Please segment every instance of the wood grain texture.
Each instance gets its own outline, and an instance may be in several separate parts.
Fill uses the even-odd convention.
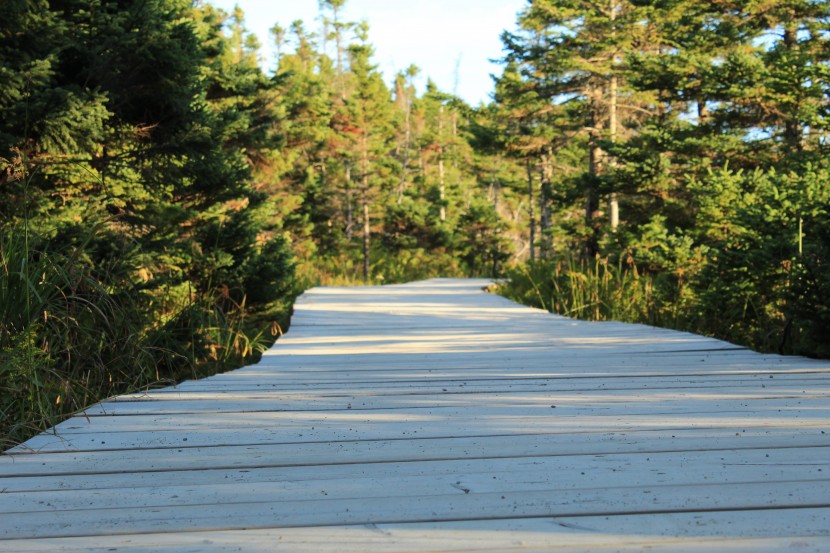
[[[170,388],[134,393],[105,401],[0,456],[0,551],[35,553],[49,551],[245,551],[258,552],[601,551],[830,551],[830,362],[759,354],[710,338],[639,325],[574,321],[517,305],[482,291],[487,281],[438,279],[397,286],[311,289],[298,300],[291,329],[255,366]]]

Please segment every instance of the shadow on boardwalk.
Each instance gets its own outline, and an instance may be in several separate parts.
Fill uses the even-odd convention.
[[[438,280],[396,286],[313,289],[299,299],[290,332],[257,365],[171,388],[108,400],[0,457],[0,550],[5,551],[471,551],[830,551],[830,366],[827,362],[758,354],[712,339],[639,325],[578,322],[524,307],[481,291],[487,281]]]

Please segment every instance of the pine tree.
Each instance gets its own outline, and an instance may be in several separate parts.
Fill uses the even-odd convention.
[[[369,281],[372,225],[371,216],[372,206],[390,182],[390,167],[383,165],[389,158],[394,131],[391,94],[376,66],[372,64],[373,49],[368,42],[368,25],[364,22],[358,25],[358,43],[349,46],[350,71],[350,81],[349,91],[340,114],[340,132],[347,136],[351,143],[360,189],[360,202],[362,210],[362,252],[364,281]]]
[[[276,217],[295,237],[295,247],[303,258],[308,258],[317,251],[326,256],[341,247],[345,215],[340,215],[342,201],[337,181],[339,177],[336,142],[332,128],[334,113],[333,99],[335,95],[333,85],[334,75],[330,60],[319,52],[314,37],[307,32],[301,22],[295,22],[290,26],[294,51],[282,55],[272,84],[276,109],[275,123],[278,129],[280,147],[274,154],[267,168],[268,176],[263,175],[265,190],[279,203],[275,207]]]
[[[561,0],[539,0],[531,3],[519,16],[520,32],[503,33],[503,41],[508,52],[506,59],[533,87],[535,93],[541,100],[548,99],[560,104],[570,114],[571,122],[565,129],[572,134],[586,133],[588,142],[587,171],[584,177],[585,217],[587,232],[585,239],[585,254],[595,254],[599,246],[600,191],[607,186],[609,159],[603,143],[616,141],[621,125],[619,98],[626,86],[622,76],[621,63],[625,55],[638,47],[647,28],[639,20],[637,7],[625,0],[609,0],[589,2]],[[609,189],[610,222],[613,229],[618,223],[616,194]]]
[[[497,133],[503,149],[517,159],[524,168],[522,172],[526,175],[528,203],[529,248],[531,261],[536,260],[536,209],[538,200],[541,240],[541,256],[546,258],[552,251],[551,230],[551,210],[554,152],[562,150],[575,137],[564,130],[569,124],[565,109],[550,98],[539,95],[537,83],[522,78],[517,63],[508,64],[501,76],[497,79],[493,118],[500,121]],[[571,171],[578,170],[572,166]]]
[[[402,120],[399,126],[396,149],[396,155],[400,168],[400,178],[397,191],[396,201],[399,203],[403,201],[404,193],[413,180],[411,176],[414,168],[411,166],[417,158],[416,142],[414,138],[415,131],[413,118],[417,93],[413,84],[413,79],[419,74],[419,69],[412,64],[407,70],[396,75],[394,86],[394,94],[395,106]]]

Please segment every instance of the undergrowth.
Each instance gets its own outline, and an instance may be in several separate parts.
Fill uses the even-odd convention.
[[[508,270],[506,281],[495,288],[497,292],[514,301],[573,318],[594,321],[614,320],[626,322],[642,322],[655,325],[676,326],[678,313],[676,303],[666,303],[667,295],[677,299],[677,291],[668,292],[654,276],[642,272],[632,263],[624,262],[612,263],[606,258],[597,257],[591,260],[568,258],[551,261],[541,261],[518,265]]]
[[[243,300],[235,301],[224,287],[201,293],[174,294],[171,290],[159,299],[159,293],[131,280],[129,259],[112,259],[106,265],[95,261],[95,243],[106,230],[95,226],[81,239],[57,245],[28,231],[0,230],[0,449],[6,449],[23,441],[93,403],[113,395],[170,384],[186,379],[203,377],[254,362],[287,327],[291,298],[252,312]]]
[[[806,278],[807,270],[800,268],[796,278],[783,279],[768,295],[778,298],[776,302],[763,301],[721,278],[711,278],[717,272],[710,267],[694,279],[683,279],[683,273],[658,272],[649,273],[642,270],[629,258],[615,263],[601,256],[591,260],[570,257],[519,264],[509,269],[504,280],[492,290],[521,304],[537,307],[572,318],[595,321],[612,320],[644,324],[687,331],[716,338],[764,352],[803,355],[826,358],[830,357],[827,341],[828,320],[825,299],[827,295],[826,276]],[[754,304],[764,305],[766,309],[753,309]]]

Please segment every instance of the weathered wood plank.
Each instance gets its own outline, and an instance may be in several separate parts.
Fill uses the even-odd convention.
[[[547,395],[540,398],[508,401],[476,397],[484,401],[456,399],[445,405],[435,405],[435,399],[425,401],[410,397],[376,402],[364,397],[340,400],[326,408],[310,406],[306,408],[282,409],[275,405],[268,409],[245,409],[241,407],[233,411],[190,413],[135,413],[127,418],[112,416],[95,416],[71,419],[55,427],[61,435],[79,434],[153,431],[163,425],[166,430],[182,430],[207,428],[272,428],[276,423],[281,426],[319,422],[323,424],[350,424],[355,418],[365,416],[366,423],[381,423],[399,419],[401,410],[412,416],[409,420],[458,420],[471,417],[487,417],[493,419],[526,418],[542,417],[547,422],[567,424],[571,417],[611,416],[646,417],[656,414],[670,416],[678,414],[690,414],[708,416],[733,413],[743,418],[769,418],[771,413],[782,414],[791,419],[817,419],[821,421],[830,419],[830,409],[817,409],[811,405],[818,399],[830,399],[830,397],[805,393],[794,397],[774,398],[743,398],[733,399],[677,397],[672,400],[660,398],[658,393],[633,407],[631,396],[622,396],[618,401],[609,401],[605,398],[576,403],[555,395]]]
[[[314,289],[299,299],[292,329],[257,365],[211,378],[109,400],[0,458],[0,550],[5,551],[421,551],[820,551],[830,548],[830,362],[763,355],[708,338],[638,325],[577,322],[525,308],[479,291],[486,281],[439,280],[390,287]]]
[[[788,366],[780,365],[765,367],[764,373],[759,373],[759,364],[748,362],[742,365],[712,367],[707,369],[701,365],[690,367],[663,365],[651,367],[643,366],[624,366],[616,370],[596,369],[598,363],[602,367],[602,360],[596,359],[592,369],[577,370],[554,364],[549,368],[540,366],[551,360],[538,360],[534,369],[506,369],[504,363],[528,363],[528,359],[515,360],[507,359],[500,365],[490,357],[486,362],[476,363],[458,361],[458,368],[446,368],[450,363],[440,360],[423,360],[418,366],[389,368],[393,361],[382,362],[382,367],[375,370],[352,370],[350,363],[367,365],[365,360],[357,359],[342,362],[332,370],[303,372],[290,369],[245,373],[221,379],[214,377],[201,386],[187,382],[180,384],[179,389],[193,388],[208,389],[233,384],[254,384],[262,388],[270,385],[340,383],[345,386],[388,382],[393,381],[408,382],[452,380],[472,381],[481,380],[543,379],[558,380],[578,378],[611,379],[618,377],[668,378],[674,376],[703,377],[707,376],[718,377],[730,375],[757,376],[768,378],[782,377],[784,373],[806,377],[830,377],[830,370],[812,367],[808,363],[801,366]]]
[[[82,487],[76,480],[71,489],[54,489],[68,482],[63,478],[53,478],[53,489],[12,491],[7,484],[26,484],[4,482],[4,493],[0,495],[0,512],[15,513],[87,509],[91,505],[101,509],[215,504],[232,495],[244,497],[247,502],[294,501],[314,497],[322,501],[360,497],[370,502],[376,498],[455,493],[469,494],[547,490],[552,493],[592,486],[609,489],[620,486],[620,474],[625,474],[625,487],[642,487],[666,485],[687,486],[722,484],[726,485],[772,481],[801,482],[820,481],[830,473],[830,451],[830,447],[792,450],[756,450],[510,458],[394,463],[373,466],[369,469],[363,464],[256,469],[241,474],[237,471],[217,471],[208,478],[198,472],[157,473],[139,485],[133,474],[99,475]]]
[[[239,552],[242,543],[245,550],[281,553],[341,553],[345,551],[374,551],[383,553],[442,552],[556,551],[565,553],[586,552],[652,551],[678,553],[706,551],[760,553],[777,553],[782,551],[823,552],[830,546],[830,537],[811,534],[818,527],[830,528],[830,509],[801,509],[793,523],[783,522],[792,517],[777,510],[745,512],[685,513],[654,516],[613,517],[626,526],[618,532],[603,532],[595,530],[597,522],[608,523],[607,517],[574,519],[552,518],[499,520],[337,527],[295,528],[275,530],[259,530],[137,535],[10,541],[3,543],[9,553],[76,553],[82,551],[97,553],[114,550],[132,553]],[[666,520],[673,531],[671,536],[660,535],[666,528],[662,525],[652,528],[653,523]],[[712,535],[730,536],[715,539],[697,536],[701,528],[707,528]],[[777,537],[791,531],[794,538]]]
[[[194,386],[189,382],[179,386],[130,394],[104,402],[104,406],[119,402],[158,398],[163,399],[219,398],[236,395],[240,397],[254,399],[269,398],[286,394],[301,395],[305,397],[327,397],[462,393],[487,393],[528,390],[567,392],[571,391],[638,390],[658,391],[662,389],[674,390],[731,388],[746,393],[750,390],[794,386],[796,393],[809,390],[820,391],[826,388],[828,377],[823,375],[813,375],[778,373],[771,380],[768,374],[746,375],[715,375],[675,377],[671,376],[632,377],[625,376],[605,377],[534,378],[504,379],[471,378],[452,380],[437,380],[413,382],[374,381],[353,386],[348,386],[333,379],[327,382],[319,382],[312,385],[307,382],[295,381],[287,377],[285,382],[274,382],[266,385],[258,384],[251,379],[234,383],[207,383],[203,386]]]
[[[71,484],[73,476],[104,474],[145,475],[150,478],[164,472],[253,469],[321,465],[329,466],[402,462],[556,456],[708,451],[717,452],[751,450],[793,449],[828,446],[827,435],[815,429],[768,428],[740,430],[726,429],[660,430],[571,434],[538,434],[460,438],[405,440],[380,440],[228,446],[122,450],[115,456],[112,451],[96,451],[77,453],[15,454],[13,463],[0,464],[1,475],[0,489],[14,489],[13,478],[20,477],[20,489],[33,489],[37,482],[50,482],[53,474],[59,481]],[[79,479],[79,489],[90,486],[89,480]]]
[[[830,418],[830,408],[812,410],[777,410],[773,413],[756,413],[737,410],[712,412],[636,413],[621,416],[620,412],[579,416],[552,416],[546,411],[536,414],[524,412],[494,416],[467,413],[463,410],[451,410],[437,416],[414,409],[409,412],[394,411],[378,415],[370,411],[348,411],[334,414],[309,412],[302,417],[295,413],[263,413],[260,425],[245,418],[237,424],[221,422],[217,425],[199,424],[171,429],[160,423],[157,429],[108,432],[42,434],[28,441],[24,446],[38,452],[112,450],[148,447],[186,447],[256,444],[468,437],[487,435],[507,436],[540,433],[589,433],[659,429],[737,429],[736,434],[746,430],[779,427],[814,429],[825,429]]]
[[[574,490],[509,491],[468,494],[454,490],[441,495],[416,495],[367,498],[359,497],[340,499],[316,498],[291,501],[252,501],[238,495],[235,501],[223,501],[191,506],[159,506],[55,511],[15,513],[0,520],[0,540],[13,538],[64,537],[169,531],[194,531],[236,528],[275,528],[427,522],[534,517],[552,517],[607,516],[702,511],[761,510],[765,509],[830,508],[830,480],[811,481],[744,483],[738,485],[702,484],[691,486],[640,486],[613,488],[588,487]]]
[[[606,406],[636,402],[667,406],[682,401],[690,405],[704,405],[710,402],[723,408],[726,401],[749,403],[756,409],[769,407],[773,401],[807,401],[830,397],[830,387],[810,387],[809,395],[805,386],[749,389],[745,390],[726,386],[718,388],[710,387],[703,392],[698,389],[652,388],[650,395],[644,402],[638,390],[614,390],[566,392],[540,389],[525,389],[507,392],[492,391],[488,393],[450,392],[411,394],[340,394],[334,396],[303,394],[274,394],[269,397],[247,397],[243,394],[203,394],[199,397],[184,398],[167,395],[148,396],[130,401],[115,401],[97,405],[83,412],[90,419],[107,417],[187,414],[215,414],[222,413],[332,411],[352,409],[363,410],[398,409],[405,403],[415,408],[482,407],[556,406],[562,409],[583,406]],[[764,402],[762,406],[753,402]]]

